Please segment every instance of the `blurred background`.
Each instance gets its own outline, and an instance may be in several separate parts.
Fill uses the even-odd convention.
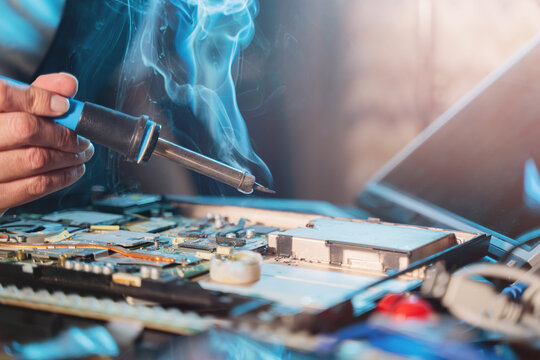
[[[540,0],[259,0],[259,12],[255,20],[255,36],[235,66],[238,104],[246,122],[254,149],[270,168],[279,197],[324,200],[339,204],[352,205],[356,196],[373,174],[429,124],[540,31]],[[164,92],[163,80],[145,66],[132,50],[138,48],[148,4],[173,4],[163,0],[106,0],[87,2],[66,0],[61,25],[43,63],[36,73],[66,71],[75,74],[80,82],[78,98],[122,110],[133,115],[147,114],[164,125],[164,136],[196,150],[200,148],[211,154],[213,144],[189,110],[172,104]],[[98,147],[84,179],[56,196],[58,200],[45,199],[33,204],[41,210],[44,204],[57,207],[75,206],[76,192],[88,197],[90,185],[101,184],[114,191],[137,191],[174,194],[239,195],[234,189],[218,186],[190,173],[164,159],[154,156],[146,166],[132,166],[121,161],[114,155]],[[64,0],[55,0],[60,8]]]
[[[487,75],[494,70],[540,30],[540,1],[527,0],[260,0],[260,13],[256,19],[256,35],[251,45],[244,51],[237,89],[239,105],[247,123],[255,150],[270,167],[279,197],[325,200],[341,204],[352,204],[365,183],[380,167],[430,123]]]

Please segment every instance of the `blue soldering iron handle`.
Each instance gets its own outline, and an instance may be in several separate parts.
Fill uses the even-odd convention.
[[[84,103],[74,99],[69,99],[70,107],[68,111],[63,115],[52,119],[62,125],[72,130],[75,130],[77,126],[83,110]],[[28,86],[28,85],[13,79],[0,75],[0,80],[2,80],[13,83],[19,85]]]
[[[57,117],[53,118],[54,121],[74,131],[75,131],[79,122],[80,121],[84,106],[83,102],[73,99],[69,99],[70,107],[68,111],[64,115]]]
[[[153,152],[159,137],[161,126],[152,121],[146,116],[134,117],[115,110],[100,106],[92,103],[69,99],[70,109],[63,115],[51,119],[56,122],[74,131],[78,134],[94,142],[116,151],[124,155],[127,161],[139,163],[147,161]],[[29,86],[18,81],[0,75],[0,79],[9,82],[20,85]]]

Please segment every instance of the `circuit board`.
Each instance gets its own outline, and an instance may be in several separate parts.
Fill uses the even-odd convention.
[[[254,209],[194,205],[164,200],[160,195],[128,194],[103,199],[86,208],[64,210],[47,214],[26,214],[0,217],[0,299],[6,286],[30,289],[28,294],[44,291],[48,294],[64,293],[120,301],[130,300],[133,305],[157,306],[195,313],[199,316],[210,315],[220,321],[252,320],[254,314],[265,313],[266,322],[282,322],[287,319],[288,327],[321,331],[326,329],[316,327],[341,324],[360,309],[369,310],[375,300],[389,291],[406,291],[421,283],[422,274],[418,272],[407,278],[393,279],[367,293],[357,294],[357,289],[425,257],[472,240],[479,235],[377,223],[372,221],[335,219],[313,215]],[[44,307],[50,311],[73,314],[68,302],[39,304],[39,296],[32,295],[33,307]],[[103,318],[109,310],[99,307],[91,311],[78,311],[78,315]],[[408,237],[416,241],[414,248],[406,248],[399,241]],[[335,320],[330,322],[315,321],[318,316],[328,317],[329,308]],[[28,300],[23,297],[13,303],[23,304]],[[175,332],[192,333],[192,328],[181,330]]]

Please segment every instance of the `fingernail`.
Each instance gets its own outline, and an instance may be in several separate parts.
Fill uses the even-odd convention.
[[[85,162],[91,159],[94,153],[94,148],[93,144],[90,143],[90,146],[81,154]]]
[[[62,114],[68,111],[70,106],[69,101],[65,98],[59,95],[53,95],[51,99],[50,105],[51,109],[54,113]]]
[[[93,147],[92,143],[87,139],[83,137],[79,136],[77,136],[77,137],[78,152],[82,152],[86,151],[91,145]]]
[[[75,94],[73,94],[73,96],[77,93],[79,85],[78,79],[72,74],[65,72],[60,72],[60,74],[63,74],[69,76],[74,79],[76,83],[76,87]]]
[[[85,171],[85,168],[84,163],[83,165],[77,166],[72,172],[72,176],[74,179],[78,179],[79,178],[83,175]]]

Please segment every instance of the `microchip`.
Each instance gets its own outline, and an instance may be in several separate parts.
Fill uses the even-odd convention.
[[[151,233],[164,231],[171,228],[176,226],[177,222],[164,219],[151,219],[149,220],[144,220],[131,223],[125,225],[125,228],[131,231],[140,232]]]
[[[215,251],[216,247],[217,247],[215,243],[212,243],[206,239],[205,240],[204,242],[192,242],[176,243],[176,245],[180,248],[199,250],[212,252]],[[172,244],[175,244],[174,240]]]
[[[57,212],[46,215],[41,219],[48,221],[57,222],[74,226],[104,225],[117,224],[123,223],[125,220],[125,216],[117,214],[104,213],[93,211],[64,211],[62,212]]]
[[[115,245],[125,247],[133,247],[149,243],[159,238],[159,234],[143,233],[120,230],[121,231],[114,231],[102,233],[82,233],[74,235],[71,240],[63,243],[82,243],[106,245]]]
[[[204,231],[194,230],[184,230],[186,231],[181,231],[177,232],[176,236],[177,238],[188,239],[197,239],[206,237],[206,233]]]
[[[247,243],[245,238],[230,237],[224,236],[216,236],[216,243],[220,245],[224,245],[236,247],[244,246]]]
[[[136,208],[146,208],[161,201],[161,195],[154,195],[133,193],[129,193],[110,197],[93,202],[93,206],[98,210],[103,211],[117,213],[136,212]]]

